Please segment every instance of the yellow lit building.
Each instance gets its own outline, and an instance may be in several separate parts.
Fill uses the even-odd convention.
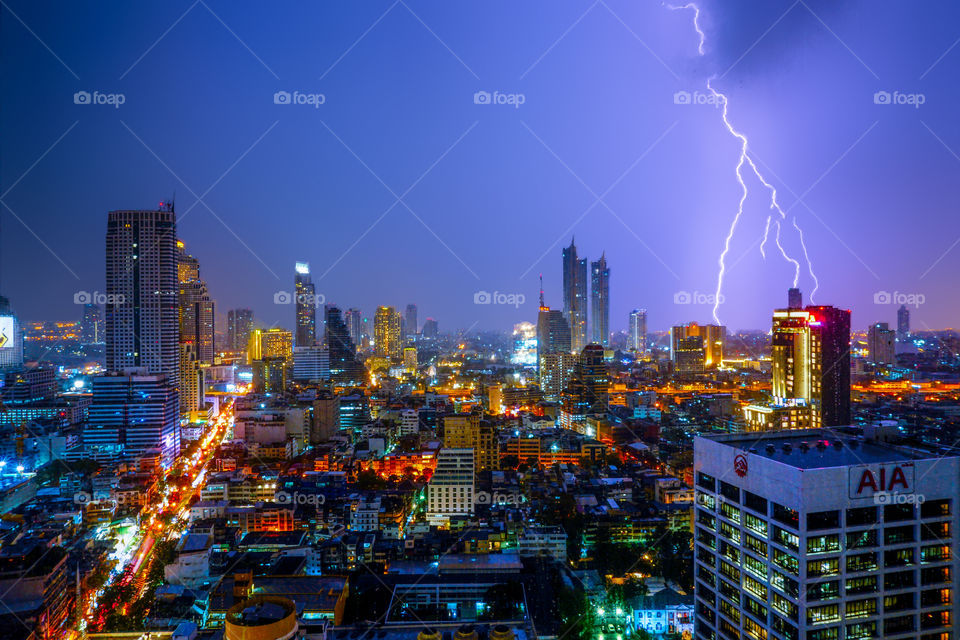
[[[499,445],[495,428],[491,423],[481,420],[481,412],[471,412],[449,415],[444,417],[444,447],[454,449],[473,449],[475,462],[477,471],[499,469]]]
[[[376,312],[374,320],[374,347],[375,355],[380,357],[395,358],[401,358],[401,315],[393,306],[379,306]]]

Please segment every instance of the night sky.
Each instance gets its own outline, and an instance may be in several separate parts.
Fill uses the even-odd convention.
[[[103,291],[106,211],[152,207],[176,194],[179,235],[200,264],[221,316],[232,307],[251,306],[262,323],[293,326],[293,307],[273,304],[274,292],[293,289],[294,261],[310,261],[318,292],[344,308],[417,303],[422,318],[436,317],[442,330],[510,328],[515,321],[535,320],[539,272],[543,274],[548,305],[561,307],[560,252],[574,234],[581,256],[596,260],[604,250],[611,270],[612,330],[625,330],[630,309],[647,307],[651,329],[711,318],[711,304],[677,304],[685,291],[695,303],[715,293],[719,257],[741,194],[734,171],[740,150],[714,105],[674,103],[677,91],[703,95],[708,77],[729,99],[729,120],[749,138],[753,160],[776,188],[787,218],[781,235],[786,253],[803,260],[793,219],[801,226],[820,286],[815,302],[851,308],[854,327],[896,319],[895,294],[912,296],[914,330],[958,325],[960,126],[960,6],[956,1],[702,0],[705,55],[699,57],[692,13],[651,1],[386,1],[252,3],[208,0],[155,3],[5,0],[0,15],[2,104],[0,108],[0,289],[24,320],[77,319],[76,291]],[[769,244],[765,262],[758,249],[769,210],[769,193],[748,176],[750,195],[730,246],[720,319],[732,329],[768,328],[771,308],[784,305],[794,270]],[[473,304],[477,291],[526,295],[520,307]],[[274,103],[278,91],[323,95],[323,105]],[[121,95],[124,104],[74,104],[79,91]],[[521,104],[475,104],[481,90]],[[814,285],[803,261],[799,286],[808,294]]]

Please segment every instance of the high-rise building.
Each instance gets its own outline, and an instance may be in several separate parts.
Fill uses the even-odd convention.
[[[199,410],[202,406],[203,396],[203,367],[198,358],[195,344],[191,342],[181,342],[179,346],[180,350],[180,382],[179,391],[180,413],[187,413]]]
[[[179,403],[177,390],[164,375],[151,375],[141,368],[95,377],[92,382],[92,399],[87,422],[83,430],[84,448],[98,457],[102,454],[129,459],[134,459],[154,450],[159,450],[162,463],[167,468],[179,454],[180,444],[178,423]]]
[[[431,525],[443,527],[449,526],[451,516],[468,516],[474,513],[475,471],[474,449],[470,448],[441,448],[437,454],[437,465],[427,488],[427,518]]]
[[[610,312],[609,285],[610,272],[603,253],[599,261],[591,262],[591,302],[592,342],[607,348],[610,343],[610,328],[609,324]]]
[[[557,399],[570,380],[576,358],[571,352],[571,331],[563,313],[558,310],[551,310],[545,303],[541,284],[537,329],[537,359],[538,375],[542,392],[549,399]]]
[[[329,305],[325,309],[325,333],[324,340],[329,353],[330,378],[336,382],[345,382],[362,383],[364,376],[364,367],[357,359],[355,346],[351,339],[349,326],[344,322],[339,308]]]
[[[316,342],[316,300],[315,287],[311,280],[309,264],[305,262],[296,262],[295,267],[295,308],[296,333],[295,341],[297,346],[314,346]]]
[[[563,293],[564,315],[570,327],[572,349],[578,354],[587,343],[587,259],[578,259],[576,246],[572,238],[570,247],[562,249],[563,277]]]
[[[572,395],[576,396],[575,401],[580,413],[593,414],[607,412],[609,397],[609,380],[604,359],[604,350],[602,346],[596,344],[586,345],[578,356],[571,385]]]
[[[208,293],[206,283],[201,279],[199,261],[194,257],[186,253],[183,242],[177,240],[178,303],[179,337],[181,343],[190,343],[194,345],[197,361],[202,364],[212,364],[215,356],[215,306]]]
[[[416,375],[418,367],[417,349],[414,347],[405,347],[403,350],[403,358],[404,368],[409,375]]]
[[[875,323],[868,328],[868,356],[870,361],[877,364],[892,365],[896,364],[895,351],[895,341],[896,335],[895,331],[889,328],[888,323]]]
[[[232,309],[228,313],[228,331],[227,335],[228,347],[231,351],[242,351],[246,349],[248,345],[251,333],[254,327],[254,321],[253,310],[246,308]]]
[[[404,335],[409,338],[414,337],[418,334],[418,319],[417,306],[414,304],[408,304],[406,307],[404,317]]]
[[[423,338],[434,339],[439,336],[439,329],[438,322],[432,318],[427,318],[424,323],[421,334]]]
[[[293,348],[293,335],[290,331],[279,328],[272,328],[266,331],[255,330],[252,335],[259,339],[259,357],[255,359],[279,359],[289,363],[292,362]]]
[[[363,345],[365,341],[365,322],[359,309],[351,308],[346,311],[344,315],[344,320],[346,324],[350,340],[355,347],[359,347]]]
[[[702,344],[702,369],[710,369],[719,367],[722,363],[724,346],[726,335],[726,327],[721,325],[700,325],[696,323],[690,323],[686,325],[673,326],[671,330],[671,358],[675,364],[678,362],[677,358],[681,341],[687,338],[700,337]],[[696,348],[694,341],[686,343],[688,349]]]
[[[940,640],[952,637],[957,614],[958,556],[955,550],[958,527],[956,480],[960,471],[960,457],[841,435],[831,429],[793,432],[697,437],[694,442],[694,478],[696,490],[694,560],[697,639],[749,638],[788,639],[927,638]]]
[[[329,380],[331,376],[331,368],[330,353],[326,347],[315,345],[308,347],[294,347],[293,358],[293,381],[307,383]]]
[[[17,315],[13,312],[8,298],[0,295],[0,370],[20,368],[24,362],[23,349],[23,336]]]
[[[749,430],[813,428],[850,425],[850,311],[828,306],[808,306],[804,309],[782,309],[774,312],[771,344],[772,372],[772,402],[768,405],[750,405],[744,409]]]
[[[401,335],[401,314],[391,306],[379,306],[374,319],[374,350],[377,357],[394,358],[400,358],[402,346]]]
[[[897,315],[897,341],[902,342],[906,342],[910,336],[910,312],[906,305],[901,305],[898,310]]]
[[[647,314],[646,310],[635,309],[630,313],[629,320],[629,348],[642,356],[647,354],[648,350],[647,344]]]
[[[448,415],[443,418],[444,434],[444,447],[452,449],[471,449],[474,453],[474,460],[476,471],[493,470],[499,469],[499,442],[496,429],[491,422],[483,419],[479,411]]]
[[[81,344],[86,345],[99,344],[103,342],[104,336],[103,316],[101,307],[97,304],[85,304],[83,308],[80,324],[80,332]]]
[[[109,212],[106,242],[105,363],[107,371],[119,371],[130,368],[145,368],[149,374],[164,374],[175,387],[179,380],[178,268],[177,261],[176,222],[173,205],[156,210],[119,210]]]

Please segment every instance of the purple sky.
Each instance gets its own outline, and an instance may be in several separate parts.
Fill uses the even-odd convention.
[[[536,316],[537,274],[543,273],[548,305],[561,306],[560,251],[574,233],[581,255],[595,260],[604,249],[611,269],[612,329],[624,329],[631,308],[648,308],[651,329],[711,317],[720,254],[741,196],[735,172],[740,148],[713,105],[674,103],[677,91],[703,97],[708,77],[729,99],[729,120],[750,139],[751,157],[780,194],[784,250],[803,261],[793,219],[801,226],[820,286],[815,302],[852,308],[854,327],[895,319],[897,297],[914,302],[914,329],[957,326],[960,224],[956,196],[960,167],[959,68],[960,6],[948,0],[925,2],[870,0],[861,2],[753,0],[701,1],[706,55],[698,56],[692,11],[672,11],[658,2],[422,2],[288,2],[281,5],[212,0],[146,4],[96,1],[61,3],[58,11],[24,0],[10,0],[0,12],[4,67],[0,116],[0,288],[25,320],[76,318],[75,291],[103,291],[103,240],[108,209],[152,207],[176,192],[180,236],[200,262],[219,310],[248,305],[265,324],[293,325],[293,308],[273,303],[274,292],[292,289],[294,261],[310,261],[318,291],[330,302],[372,313],[376,304],[418,304],[421,318],[435,316],[443,328],[504,328]],[[769,211],[769,192],[748,175],[749,197],[730,246],[720,319],[731,328],[767,328],[772,307],[784,304],[794,270],[769,243],[766,262],[758,249]],[[476,291],[525,294],[521,306],[473,304]],[[273,104],[276,91],[324,94],[323,105]],[[77,91],[123,94],[123,105],[73,104]],[[477,91],[521,94],[523,104],[474,104]],[[878,90],[906,102],[922,100],[923,105],[874,103]],[[807,294],[814,288],[804,260],[799,284]]]

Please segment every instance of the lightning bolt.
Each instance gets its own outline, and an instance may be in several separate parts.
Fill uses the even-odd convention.
[[[749,142],[746,136],[734,127],[729,118],[729,101],[727,96],[716,89],[713,85],[714,75],[707,80],[707,87],[711,94],[722,106],[722,120],[729,133],[740,142],[740,153],[735,172],[741,188],[741,196],[736,213],[728,231],[719,259],[719,269],[713,311],[713,319],[720,325],[719,311],[726,268],[726,261],[735,231],[743,214],[744,205],[749,195],[749,189],[744,178],[744,165],[748,166],[751,172],[768,191],[770,195],[770,209],[778,215],[775,237],[775,242],[783,258],[794,267],[793,287],[798,286],[800,271],[800,263],[789,255],[780,240],[781,224],[787,217],[778,200],[777,188],[766,179],[750,155],[749,150]],[[682,5],[665,5],[672,10],[690,10],[694,12],[693,25],[699,37],[698,54],[702,57],[705,53],[706,35],[699,23],[700,15],[700,7],[693,2]],[[815,287],[810,297],[812,303],[813,296],[819,287],[801,230],[794,216],[793,225],[798,232],[808,270],[815,283]],[[763,239],[760,246],[761,255],[766,258],[765,246],[768,242],[773,212],[767,218]]]
[[[699,7],[693,3],[688,3],[684,5],[665,5],[671,10],[691,10],[694,12],[693,25],[699,37],[698,53],[702,57],[705,53],[705,49],[706,35],[699,25],[700,11]]]

